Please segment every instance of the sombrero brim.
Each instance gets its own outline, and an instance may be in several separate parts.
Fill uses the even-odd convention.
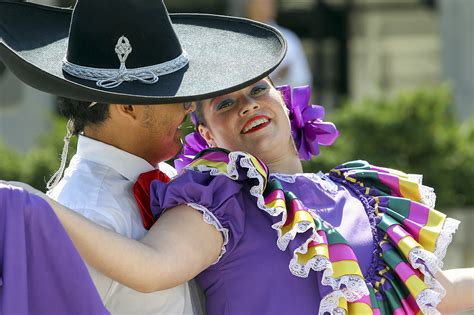
[[[80,100],[110,103],[149,104],[175,103],[205,99],[236,91],[265,77],[280,63],[286,52],[286,44],[281,33],[271,26],[241,18],[201,14],[170,14],[174,29],[189,59],[189,65],[174,73],[161,76],[156,84],[145,84],[137,82],[125,82],[113,89],[98,88],[95,81],[80,79],[67,74],[62,69],[62,62],[67,50],[68,32],[73,10],[29,3],[15,2],[0,2],[0,58],[14,74],[26,83],[37,89],[56,95]]]

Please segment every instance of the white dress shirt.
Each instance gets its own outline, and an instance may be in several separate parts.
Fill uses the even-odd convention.
[[[79,136],[77,151],[65,172],[64,177],[54,189],[48,193],[49,196],[93,221],[105,227],[132,239],[141,239],[147,232],[143,225],[140,213],[132,192],[132,187],[140,174],[155,169],[147,161],[117,148],[83,136]],[[188,284],[183,284],[171,289],[150,293],[143,293],[135,291],[112,280],[89,266],[90,273],[105,306],[113,314],[138,314],[142,315],[151,314],[193,314],[192,306]],[[159,163],[159,169],[171,177],[176,176],[176,170],[165,163]]]

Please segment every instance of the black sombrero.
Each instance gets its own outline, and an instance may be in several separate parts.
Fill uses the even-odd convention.
[[[268,75],[281,61],[286,51],[286,43],[281,34],[273,27],[243,18],[200,14],[168,14],[162,0],[78,0],[74,9],[52,7],[29,3],[0,0],[0,58],[14,74],[26,83],[40,90],[57,95],[80,100],[111,103],[149,104],[175,103],[209,98],[240,89]]]

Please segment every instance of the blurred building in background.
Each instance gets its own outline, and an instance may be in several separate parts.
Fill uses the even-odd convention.
[[[474,116],[474,12],[474,1],[470,0],[438,0],[439,14],[439,24],[442,46],[442,78],[451,82],[456,102],[458,117],[465,119]]]

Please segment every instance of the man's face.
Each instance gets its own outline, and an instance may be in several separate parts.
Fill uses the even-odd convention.
[[[141,146],[142,155],[145,159],[153,164],[170,159],[176,155],[181,150],[182,144],[181,136],[182,138],[181,126],[185,120],[186,116],[192,110],[186,110],[182,104],[164,104],[160,105],[152,105],[143,107],[142,123],[143,131],[140,137],[136,144]]]

